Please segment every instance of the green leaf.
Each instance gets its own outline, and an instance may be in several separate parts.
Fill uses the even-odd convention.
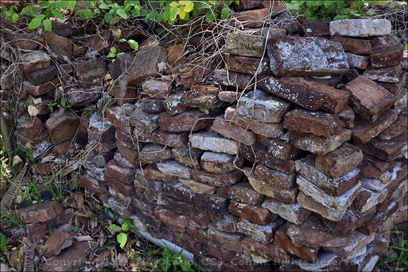
[[[66,106],[66,102],[62,97],[61,102],[61,106],[65,107]]]
[[[107,4],[103,1],[101,1],[101,4],[99,6],[100,9],[109,9],[111,8],[107,5],[109,4]]]
[[[184,11],[188,13],[189,12],[193,10],[194,6],[194,2],[192,1],[187,1],[185,4],[185,6]]]
[[[195,6],[193,10],[193,13],[195,17],[198,17],[200,12],[200,8],[199,10],[198,6]]]
[[[169,259],[167,258],[163,258],[162,260],[161,267],[163,271],[168,271],[171,266],[171,263]]]
[[[111,47],[110,50],[110,52],[114,53],[118,52],[117,51],[115,47]]]
[[[46,19],[42,21],[42,24],[45,30],[48,30],[46,31],[51,32],[52,28],[51,21],[48,19]]]
[[[221,19],[225,19],[229,16],[230,12],[230,9],[228,7],[224,7],[222,10],[222,12]]]
[[[117,15],[124,19],[128,19],[129,16],[126,10],[124,9],[119,9],[115,12],[117,12]]]
[[[109,53],[107,56],[107,58],[115,58],[116,56],[116,54],[114,53]]]
[[[84,9],[84,17],[88,20],[92,19],[93,15],[93,13],[90,9],[86,9],[85,11]]]
[[[130,39],[128,42],[132,49],[137,50],[138,50],[139,45],[137,44],[139,43],[134,40]]]
[[[178,13],[179,13],[179,9],[180,10],[178,6],[174,7],[171,7],[170,12],[170,21],[175,21]]]
[[[69,2],[71,1],[66,1],[63,0],[55,2],[55,4],[54,4],[56,8],[63,9],[69,6]]]
[[[51,13],[56,17],[62,20],[64,19],[64,18],[63,14],[59,11],[55,9],[51,10]]]
[[[69,6],[68,6],[71,11],[73,11],[74,10],[76,5],[76,1],[69,1]]]
[[[163,14],[159,14],[156,19],[158,23],[162,23],[161,22],[163,19]]]
[[[14,23],[18,20],[19,16],[17,13],[14,13],[11,18],[11,19]]]
[[[206,21],[209,23],[215,21],[215,18],[213,13],[211,10],[207,12],[206,15]]]
[[[134,6],[134,10],[132,12],[132,16],[134,16],[135,17],[140,15],[141,11],[140,7],[138,6]]]
[[[333,21],[340,20],[344,20],[344,16],[338,15],[336,15],[333,19]]]
[[[114,17],[113,15],[113,11],[110,12],[105,14],[104,18],[107,23],[111,22],[112,21]]]
[[[122,226],[122,231],[125,232],[129,231],[130,230],[130,226],[131,224],[129,218],[125,218],[123,223]]]
[[[122,228],[114,224],[112,224],[108,227],[115,231],[120,231],[121,229]]]
[[[124,248],[125,245],[127,241],[127,237],[128,238],[126,234],[122,232],[123,233],[119,233],[117,236],[117,240],[120,244],[120,247],[123,248]]]
[[[34,29],[38,28],[41,24],[42,20],[42,18],[37,18],[39,17],[32,19],[30,23],[29,24],[28,28],[30,29]]]
[[[369,10],[365,13],[370,16],[373,15],[377,14],[378,13],[374,10]]]
[[[152,11],[146,15],[146,20],[148,20],[152,19],[156,17],[158,13],[156,10],[154,10]]]
[[[165,10],[162,15],[163,15],[164,22],[165,20],[166,22],[169,21],[170,15],[170,11],[171,7],[169,6],[167,6]]]

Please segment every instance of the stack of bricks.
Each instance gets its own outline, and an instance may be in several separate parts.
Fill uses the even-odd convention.
[[[87,171],[80,182],[90,190],[99,193],[106,205],[125,217],[129,217],[139,229],[175,243],[194,254],[198,263],[214,271],[258,271],[279,264],[282,271],[371,271],[388,245],[388,233],[394,223],[402,221],[407,208],[406,187],[407,161],[407,117],[405,80],[407,72],[401,68],[402,50],[392,38],[390,21],[382,20],[345,20],[330,23],[330,38],[311,36],[290,36],[282,29],[256,35],[254,31],[230,33],[225,39],[225,69],[216,69],[213,74],[213,84],[204,85],[192,84],[190,88],[177,88],[170,80],[150,78],[158,75],[157,64],[167,59],[161,56],[165,49],[156,43],[145,49],[155,53],[157,62],[141,71],[128,73],[127,83],[132,86],[141,85],[143,97],[135,104],[125,103],[105,109],[106,119],[91,120],[88,132],[90,143],[102,143],[94,149],[99,153],[89,160]]]

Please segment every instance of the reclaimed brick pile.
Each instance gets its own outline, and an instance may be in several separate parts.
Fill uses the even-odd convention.
[[[74,136],[91,152],[80,178],[80,184],[101,198],[105,206],[130,219],[137,228],[174,243],[193,253],[198,263],[215,271],[267,270],[276,263],[281,265],[281,271],[371,271],[388,246],[389,232],[395,223],[406,220],[407,206],[407,108],[406,67],[402,67],[403,51],[392,34],[389,20],[336,20],[328,25],[321,21],[306,21],[296,26],[305,31],[300,35],[292,35],[288,28],[266,30],[261,33],[255,29],[232,32],[226,36],[223,55],[225,67],[216,69],[191,65],[187,74],[176,80],[166,74],[166,65],[183,65],[183,44],[166,48],[153,41],[144,42],[134,58],[126,53],[107,66],[103,58],[68,62],[82,47],[71,53],[70,40],[62,34],[47,33],[45,37],[53,56],[39,50],[25,54],[21,61],[25,77],[23,88],[27,94],[23,99],[38,112],[32,117],[27,112],[18,119],[16,135],[23,143],[41,144],[50,147],[57,156],[63,157],[68,152]],[[100,97],[100,85],[108,72],[114,81],[110,93],[116,102],[113,106],[103,107],[110,98]],[[48,106],[62,90],[69,108],[51,111]],[[238,16],[261,16],[264,9],[250,10],[242,4]],[[90,44],[102,52],[108,48],[96,35]],[[59,89],[54,86],[71,84],[70,77],[76,77],[80,87]],[[47,164],[38,164],[41,173],[46,171]],[[209,74],[211,79],[203,84],[200,79]],[[56,60],[67,63],[55,66],[51,63]],[[91,111],[103,108],[103,114]],[[252,27],[259,27],[255,19]],[[241,1],[247,4],[257,1]]]

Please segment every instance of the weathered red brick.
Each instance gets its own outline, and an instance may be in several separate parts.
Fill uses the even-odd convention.
[[[258,82],[258,87],[263,90],[272,94],[290,101],[308,110],[316,110],[321,109],[336,114],[345,109],[348,103],[349,96],[346,91],[336,89],[326,85],[308,80],[304,79],[301,77],[288,77],[280,78],[268,77]]]
[[[390,93],[384,88],[373,81],[364,76],[360,76],[350,82],[346,85],[346,89],[350,92],[351,96],[351,104],[355,112],[359,114],[363,118],[371,122],[375,122],[381,114],[391,107],[396,100],[396,97]]]
[[[249,10],[241,11],[234,14],[234,17],[239,21],[243,23],[248,27],[253,27],[251,28],[260,27],[264,24],[264,21],[270,17],[269,12],[269,8],[262,8],[264,9]]]
[[[224,53],[224,56],[226,64],[226,70],[231,71],[238,73],[254,75],[265,74],[272,74],[270,68],[270,64],[269,59],[265,58],[261,58],[251,57],[244,56],[232,55],[228,53]]]
[[[196,131],[202,129],[208,128],[213,124],[213,119],[208,117],[214,117],[215,113],[208,114],[197,111],[190,111],[188,112],[184,112],[178,115],[172,116],[165,112],[161,113],[159,119],[160,129],[163,131],[176,132],[180,132],[187,131],[185,132]]]
[[[340,147],[333,151],[324,155],[316,156],[315,167],[322,172],[334,178],[340,177],[349,172],[353,170],[362,162],[363,158],[363,153],[355,146],[347,142],[341,145]]]
[[[343,132],[339,135],[328,137],[323,137],[305,133],[290,131],[289,136],[290,143],[295,147],[301,150],[308,151],[315,154],[323,155],[336,149],[343,143],[351,139],[352,132],[347,129],[343,129]]]
[[[216,186],[221,186],[221,187],[234,184],[238,182],[241,178],[243,174],[240,170],[234,170],[229,172],[223,173],[213,173],[202,170],[193,169],[191,172],[191,176],[193,180],[204,183],[205,184]]]
[[[381,115],[379,117],[375,122],[370,122],[359,117],[357,117],[354,123],[354,127],[352,130],[352,138],[357,142],[366,143],[378,135],[383,131],[390,126],[397,120],[398,114],[397,110],[388,109]]]
[[[288,253],[274,243],[269,244],[265,245],[257,242],[251,239],[246,238],[242,241],[242,245],[245,253],[252,257],[252,258],[261,262],[265,262],[272,261],[276,263],[283,264],[289,264],[292,258]]]
[[[374,47],[373,48],[371,55],[371,66],[376,68],[381,67],[385,67],[397,65],[402,61],[403,55],[403,50],[402,46],[379,45]]]
[[[165,81],[152,79],[148,79],[145,83],[142,84],[142,89],[143,91],[148,97],[158,99],[164,99],[170,94],[172,87],[172,85],[170,81]]]
[[[204,152],[201,157],[200,163],[202,168],[208,172],[217,173],[223,173],[231,171],[236,169],[242,166],[243,162],[243,159],[236,156],[225,154],[210,152]]]
[[[259,193],[252,188],[251,185],[245,182],[241,182],[243,183],[239,183],[229,186],[223,187],[219,187],[217,191],[217,194],[223,197],[230,199],[248,204],[256,205],[260,205],[263,201],[265,197],[265,196]]]
[[[278,138],[284,135],[284,130],[281,123],[277,124],[271,124],[245,118],[237,114],[235,108],[231,107],[228,107],[225,112],[224,117],[225,119],[229,120],[243,128],[247,128],[256,134],[271,138]]]
[[[143,147],[143,148],[139,153],[139,161],[145,164],[150,164],[167,160],[167,159],[171,159],[172,157],[171,149],[162,145],[154,144],[148,144]]]
[[[105,181],[107,186],[111,189],[123,195],[128,197],[134,195],[135,191],[133,183],[127,184],[123,183],[120,181],[110,176],[105,176]]]
[[[288,252],[299,257],[300,258],[304,260],[312,263],[316,260],[319,247],[310,248],[302,246],[295,246],[292,242],[291,238],[286,234],[287,227],[285,223],[283,226],[278,229],[275,233],[274,238],[276,245]]]
[[[283,127],[287,129],[305,133],[310,133],[315,135],[320,136],[328,137],[338,135],[342,133],[344,124],[334,115],[327,113],[319,111],[309,111],[301,109],[296,109],[287,113],[284,120]]]
[[[372,46],[370,40],[360,39],[348,37],[336,36],[332,36],[330,39],[333,41],[339,42],[343,47],[346,51],[356,54],[368,55],[371,54],[372,50]]]
[[[53,219],[64,211],[63,207],[56,201],[52,200],[32,205],[25,208],[18,209],[18,213],[21,219],[25,224],[34,223],[39,223],[49,221]]]
[[[247,145],[251,145],[255,143],[256,142],[256,138],[255,134],[245,128],[241,127],[238,125],[236,125],[230,121],[223,118],[223,116],[218,116],[214,121],[210,129],[228,138],[235,140],[243,144]]]
[[[267,225],[277,218],[277,215],[272,213],[268,210],[257,205],[252,205],[244,203],[242,203],[232,200],[229,206],[229,210],[235,215],[245,219],[256,224],[263,225]]]
[[[408,121],[406,116],[398,115],[397,120],[390,126],[382,132],[377,136],[377,139],[382,140],[389,140],[394,138],[397,137],[402,134],[407,130],[408,122]]]
[[[275,170],[269,168],[261,164],[258,164],[255,169],[254,176],[254,178],[268,183],[275,187],[285,189],[289,189],[293,187],[295,180],[296,174],[288,174]]]
[[[407,151],[407,130],[405,130],[403,134],[390,140],[385,140],[373,139],[368,142],[364,144],[356,143],[359,148],[365,153],[369,155],[374,156],[382,160],[388,161],[392,161],[399,157],[403,157]]]
[[[253,146],[240,145],[239,155],[252,162],[262,164],[273,169],[289,174],[294,172],[294,160],[280,160],[269,155],[267,148],[256,142]]]
[[[170,184],[166,183],[165,185],[164,183],[164,194],[173,198],[186,202],[192,202],[195,196],[195,194],[192,190],[180,183],[174,184]]]
[[[208,242],[209,242],[214,245],[230,250],[237,252],[243,252],[241,243],[245,236],[246,235],[236,233],[232,233],[224,232],[218,230],[210,227],[208,231]]]
[[[188,225],[188,223],[185,216],[181,215],[169,210],[161,208],[157,208],[152,211],[154,215],[157,220],[161,221],[172,230],[175,231],[183,232]]]

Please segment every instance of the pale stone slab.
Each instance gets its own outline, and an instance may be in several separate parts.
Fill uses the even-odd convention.
[[[274,200],[270,199],[266,199],[262,205],[262,207],[267,209],[274,213],[291,222],[297,224],[302,224],[306,218],[310,215],[311,212],[302,208],[297,203],[293,204],[289,204]]]
[[[375,232],[370,235],[366,235],[358,231],[356,231],[352,237],[350,242],[347,246],[343,247],[325,247],[324,249],[328,251],[330,251],[342,258],[342,259],[349,260],[353,258],[368,244],[374,240]]]
[[[330,33],[332,36],[337,35],[343,36],[358,37],[383,36],[391,34],[391,21],[384,19],[344,19],[346,20],[330,21]]]
[[[341,269],[340,265],[339,258],[338,256],[332,253],[324,251],[322,251],[318,254],[317,258],[314,263],[310,263],[300,259],[292,261],[292,265],[293,264],[298,266],[305,271],[313,271],[317,272],[332,271],[342,271],[339,269]],[[337,268],[337,270],[332,270],[333,268]]]
[[[190,137],[190,143],[193,148],[197,148],[202,150],[206,150],[221,153],[225,153],[234,155],[238,154],[239,147],[239,143],[236,141],[222,137],[215,133],[205,132],[200,133],[192,134],[191,133]]]
[[[257,241],[264,244],[268,244],[272,242],[275,231],[283,224],[286,222],[283,219],[279,218],[276,219],[269,224],[267,225],[259,225],[242,218],[240,218],[237,224],[237,231],[240,232],[244,234],[248,237]]]
[[[252,119],[269,124],[270,123],[280,123],[282,120],[284,115],[289,109],[291,103],[276,97],[272,96],[265,92],[261,90],[258,90],[249,92],[239,99],[237,106],[236,112],[243,117],[251,120]]]
[[[306,151],[319,155],[323,155],[336,149],[346,141],[350,140],[352,134],[351,130],[343,129],[343,132],[339,135],[328,137],[324,137],[318,136],[311,134],[302,133],[291,131],[289,135],[289,139],[291,144],[297,148]]]
[[[341,195],[346,192],[354,186],[358,181],[360,174],[360,170],[357,168],[350,172],[344,175],[337,178],[332,178],[320,171],[315,167],[315,156],[311,155],[295,162],[296,170],[299,174],[306,178],[307,180],[315,185],[328,194],[335,196]]]
[[[217,188],[216,186],[213,186],[197,182],[191,179],[184,179],[180,178],[179,180],[182,184],[191,189],[194,193],[201,194],[214,194]]]
[[[346,211],[358,194],[361,189],[361,183],[358,183],[352,188],[350,190],[339,196],[331,196],[327,194],[321,189],[312,183],[301,176],[298,176],[296,180],[300,190],[311,197],[317,202],[320,203],[326,207],[335,211],[338,212]]]
[[[157,167],[163,174],[175,176],[186,179],[190,179],[191,170],[193,170],[191,168],[178,163],[177,161],[173,160],[168,160],[166,161],[157,163]]]
[[[235,32],[237,33],[229,33],[226,38],[226,43],[225,48],[226,52],[231,54],[244,56],[251,57],[262,57],[264,49],[265,43],[265,37],[257,35],[251,35]]]

